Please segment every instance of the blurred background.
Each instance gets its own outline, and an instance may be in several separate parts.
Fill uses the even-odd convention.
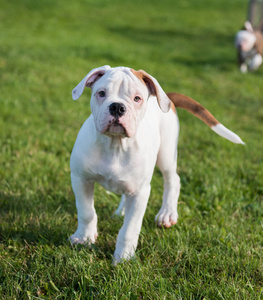
[[[81,281],[94,272],[111,275],[110,262],[116,236],[122,221],[112,220],[111,216],[118,204],[119,198],[97,186],[95,205],[100,219],[99,228],[98,251],[81,253],[83,260],[90,258],[97,267],[87,273],[76,275],[68,265],[65,271],[75,284],[71,292],[65,293],[71,282],[62,276],[66,263],[57,263],[57,268],[61,268],[61,275],[51,267],[43,267],[44,275],[34,275],[34,283],[29,284],[26,274],[33,274],[44,261],[39,260],[37,266],[33,256],[46,251],[53,260],[59,262],[61,257],[68,257],[78,266],[77,258],[67,242],[67,238],[74,232],[77,222],[75,205],[70,183],[69,157],[79,129],[90,113],[89,102],[90,90],[86,89],[84,95],[77,101],[72,100],[71,91],[91,69],[102,65],[125,66],[146,71],[157,79],[165,91],[183,93],[193,98],[210,110],[217,119],[240,136],[247,146],[235,145],[217,136],[197,118],[179,109],[180,129],[178,169],[182,185],[179,208],[179,223],[175,229],[164,234],[167,243],[163,242],[153,220],[161,204],[162,182],[160,173],[156,170],[152,185],[152,193],[145,217],[138,251],[144,249],[140,257],[148,267],[138,284],[145,285],[145,294],[152,292],[156,300],[155,287],[149,286],[156,276],[156,291],[160,287],[160,282],[172,290],[180,287],[186,300],[192,295],[218,297],[216,289],[235,295],[234,285],[228,286],[230,276],[243,292],[239,298],[247,299],[251,292],[245,281],[240,280],[232,273],[228,275],[216,269],[216,265],[223,264],[225,269],[237,269],[242,279],[247,273],[256,296],[262,279],[262,258],[249,256],[249,260],[237,260],[226,250],[239,244],[243,250],[241,257],[246,257],[248,250],[258,254],[262,246],[261,231],[263,189],[262,176],[263,66],[257,72],[244,74],[239,71],[234,43],[235,34],[243,25],[246,20],[249,2],[245,0],[177,0],[147,0],[143,1],[111,0],[44,0],[1,0],[0,19],[0,238],[0,254],[2,259],[2,292],[11,297],[26,296],[18,288],[12,289],[9,280],[36,296],[52,294],[74,296],[73,290],[80,296]],[[198,242],[202,239],[204,245],[218,238],[218,245],[225,243],[216,255],[207,253],[203,256],[186,256],[192,251],[196,251]],[[215,269],[204,269],[211,280],[204,292],[197,293],[202,287],[204,281],[194,280],[199,276],[191,266],[202,264],[208,260]],[[156,257],[166,265],[165,274],[159,266]],[[178,266],[182,258],[188,257],[190,263]],[[94,289],[98,292],[102,283],[98,277]],[[29,251],[27,257],[22,255],[23,251]],[[169,261],[163,251],[168,251]],[[126,284],[132,290],[129,279]],[[166,282],[167,274],[172,277]]]

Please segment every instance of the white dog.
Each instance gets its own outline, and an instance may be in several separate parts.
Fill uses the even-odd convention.
[[[117,194],[122,194],[122,201],[116,213],[123,214],[125,209],[124,223],[118,235],[113,262],[114,264],[134,256],[144,215],[151,189],[150,184],[155,164],[160,168],[164,178],[164,189],[162,206],[155,219],[159,226],[169,227],[177,222],[177,205],[180,189],[180,179],[176,172],[177,164],[177,146],[179,127],[175,106],[187,109],[201,119],[217,133],[235,143],[243,143],[239,137],[221,124],[204,108],[191,98],[175,93],[166,94],[154,78],[142,70],[136,71],[129,68],[104,66],[92,70],[76,87],[72,93],[74,100],[78,99],[83,92],[85,86],[93,88],[90,103],[92,114],[85,122],[78,135],[72,152],[70,164],[72,185],[75,196],[78,215],[78,230],[69,238],[73,244],[94,243],[98,235],[97,230],[97,216],[95,211],[93,197],[94,183],[97,182],[105,188]]]
[[[257,70],[262,63],[263,47],[263,37],[262,33],[258,30],[253,30],[251,23],[247,21],[244,25],[244,29],[238,32],[235,37],[235,46],[238,52],[238,60],[240,71],[244,73],[248,71],[253,71]]]

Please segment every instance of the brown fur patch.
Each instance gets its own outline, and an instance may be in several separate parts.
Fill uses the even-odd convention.
[[[159,94],[157,89],[156,88],[154,83],[151,78],[145,71],[141,70],[136,71],[133,69],[131,69],[131,72],[137,77],[146,85],[149,90],[150,94],[156,96],[159,103]],[[171,103],[171,108],[174,112],[176,115],[176,108],[172,102]]]
[[[154,83],[151,78],[144,70],[140,70],[136,71],[133,69],[131,69],[132,73],[142,81],[147,87],[151,95],[157,96],[158,99],[158,93]]]
[[[133,69],[131,69],[131,72],[138,78],[146,85],[145,81],[143,79],[143,74],[140,70],[138,71],[137,71]]]
[[[173,102],[171,102],[171,108],[176,115],[176,108]]]
[[[258,53],[262,55],[263,55],[263,36],[262,32],[258,31],[253,32],[255,33],[256,39],[255,47]]]

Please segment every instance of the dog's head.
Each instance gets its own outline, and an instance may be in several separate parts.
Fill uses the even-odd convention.
[[[155,96],[162,111],[167,112],[170,107],[170,100],[157,82],[157,80],[142,70],[136,71],[130,68],[122,67],[111,68],[110,66],[104,66],[92,70],[72,91],[72,96],[74,100],[78,99],[81,95],[85,87],[91,87],[92,93],[90,104],[96,128],[100,133],[111,136],[130,137],[134,136],[139,122],[142,119],[147,107],[147,102],[150,96]]]
[[[256,42],[256,37],[253,29],[251,23],[247,21],[244,25],[244,30],[239,31],[236,35],[235,38],[235,47],[240,50],[246,52],[251,51],[254,46]]]

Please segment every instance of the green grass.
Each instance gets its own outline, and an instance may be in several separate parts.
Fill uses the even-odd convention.
[[[246,0],[216,1],[201,0],[127,1],[84,0],[70,1],[2,0],[0,14],[0,130],[0,299],[263,299],[263,239],[262,235],[263,197],[262,123],[263,119],[263,67],[255,73],[243,75],[238,71],[232,37],[245,20],[247,5]],[[179,223],[171,229],[158,229],[153,222],[161,204],[162,180],[160,172],[156,170],[152,183],[152,190],[139,241],[136,260],[113,267],[111,261],[116,239],[123,220],[111,217],[120,199],[97,185],[95,193],[95,204],[99,219],[99,235],[97,243],[90,249],[83,247],[71,247],[67,239],[76,230],[77,220],[74,198],[70,183],[69,157],[78,131],[90,112],[88,103],[89,91],[77,102],[71,101],[71,90],[90,70],[104,64],[114,66],[123,65],[145,70],[155,77],[167,92],[176,91],[193,97],[209,109],[223,124],[237,133],[246,142],[246,146],[235,145],[217,136],[201,122],[187,112],[179,111],[181,129],[180,133],[178,169],[182,185],[179,207]]]

